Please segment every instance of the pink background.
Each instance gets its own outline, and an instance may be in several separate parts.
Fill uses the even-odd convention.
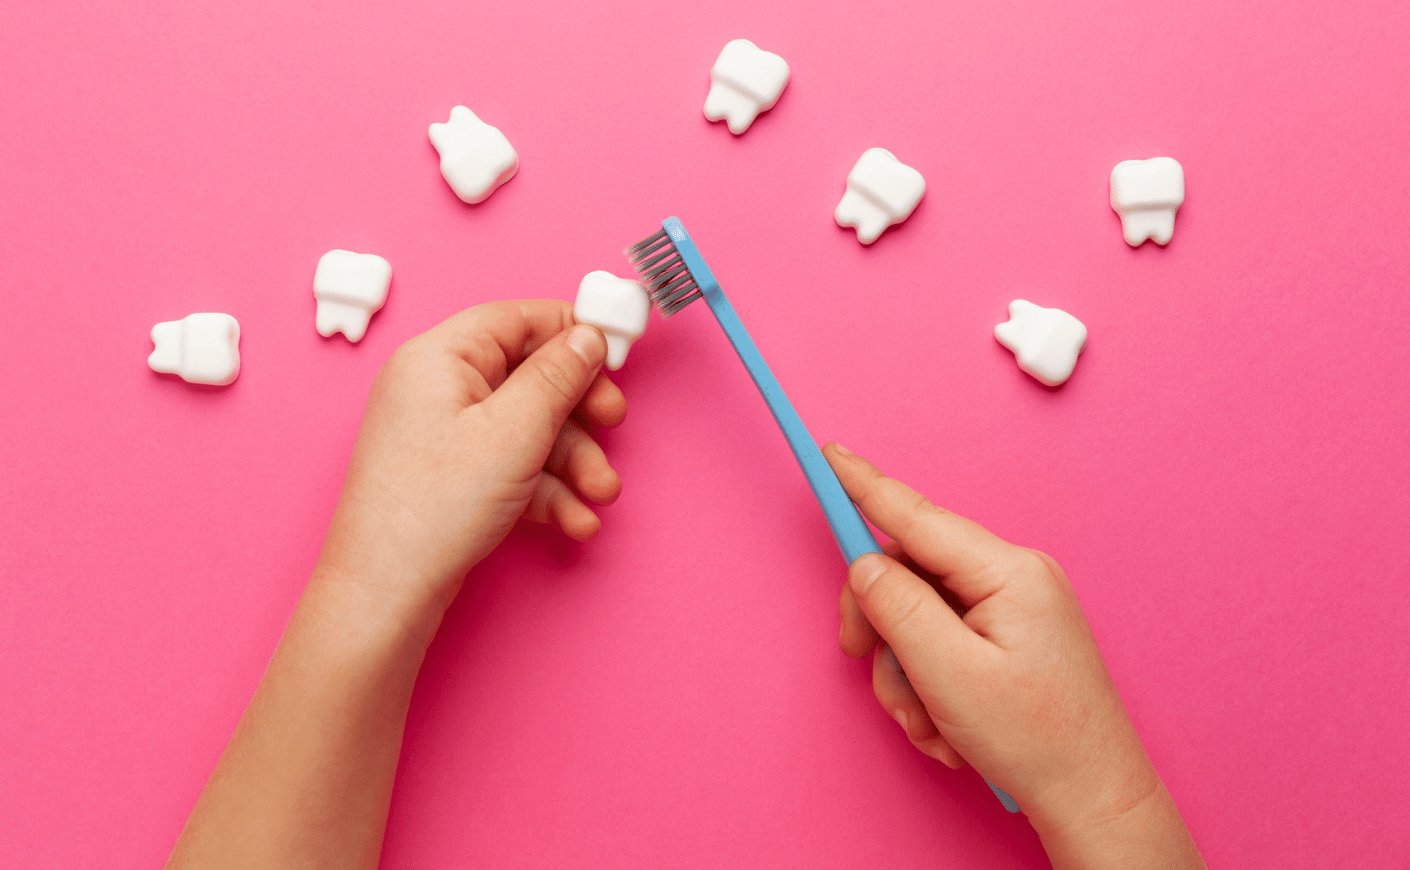
[[[461,3],[20,3],[0,7],[0,384],[4,480],[0,516],[0,865],[147,868],[162,861],[258,679],[317,554],[372,376],[397,344],[458,309],[497,298],[571,295],[587,270],[627,271],[619,251],[671,213],[683,217],[817,438],[839,440],[956,510],[1057,557],[1071,574],[1130,712],[1212,866],[1282,868],[1405,867],[1410,860],[1410,599],[1406,523],[1410,515],[1408,9],[1402,2],[982,2],[465,5]],[[1004,814],[973,770],[954,773],[916,754],[870,695],[869,670],[835,648],[842,563],[780,435],[704,307],[653,325],[618,378],[633,408],[627,425],[603,437],[626,488],[590,547],[525,527],[475,573],[432,649],[412,709],[385,850],[385,867],[1040,867],[1046,862],[1025,819]],[[461,205],[441,179],[425,129],[460,102],[503,129],[522,155],[521,174],[479,207]],[[913,217],[866,249],[830,218],[848,168],[870,146],[884,146],[925,174],[930,190]],[[359,346],[315,334],[310,281],[318,256],[336,246],[385,255],[396,270],[390,299]],[[724,41],[741,35],[785,56],[794,76],[780,103],[740,139],[700,116],[709,67]],[[146,370],[151,324],[209,309],[240,319],[244,372],[230,389],[197,388]],[[1115,162],[1165,154],[1183,162],[1190,192],[1169,248],[1127,248],[1105,197]],[[1016,296],[1072,311],[1090,327],[1090,345],[1068,385],[1051,391],[1021,373],[990,333]]]

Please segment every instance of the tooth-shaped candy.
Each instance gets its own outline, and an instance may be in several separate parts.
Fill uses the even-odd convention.
[[[789,67],[781,56],[760,49],[748,39],[735,39],[726,44],[711,70],[712,84],[704,105],[704,114],[709,121],[726,120],[732,133],[739,135],[746,131],[758,115],[776,104],[789,79]]]
[[[847,176],[846,189],[835,211],[836,222],[843,227],[855,227],[859,242],[870,245],[888,227],[908,218],[924,195],[925,183],[921,174],[913,168],[902,163],[889,151],[878,147],[866,150]]]
[[[181,320],[157,323],[151,330],[151,337],[155,347],[148,359],[149,367],[156,372],[176,374],[191,383],[222,386],[232,383],[239,374],[239,325],[234,317],[223,313],[194,313]]]
[[[514,176],[519,166],[517,153],[500,130],[483,122],[465,106],[455,106],[450,113],[448,123],[431,123],[429,130],[430,140],[440,155],[440,165],[443,176],[460,199],[471,204],[482,202],[498,187]]]
[[[340,330],[350,342],[357,342],[364,336],[371,316],[385,304],[391,278],[391,267],[388,261],[379,256],[336,249],[322,256],[317,265],[313,282],[313,291],[317,301],[316,328],[320,335],[328,338]]]
[[[1073,316],[1059,309],[1042,307],[1024,300],[1015,300],[1009,306],[1010,320],[995,326],[994,334],[999,342],[1014,352],[1021,369],[1049,386],[1058,386],[1069,378],[1086,343],[1087,328]]]
[[[1113,209],[1121,216],[1125,241],[1132,246],[1138,246],[1149,238],[1161,245],[1168,244],[1172,237],[1176,212],[1183,203],[1185,192],[1183,169],[1177,161],[1168,157],[1157,157],[1146,160],[1128,160],[1118,163],[1112,171],[1110,181],[1110,200]]]
[[[574,307],[574,317],[577,322],[595,325],[603,331],[608,347],[606,367],[614,371],[622,367],[631,344],[643,334],[646,328],[650,309],[650,300],[644,287],[637,281],[616,277],[607,271],[592,271],[581,280]]]

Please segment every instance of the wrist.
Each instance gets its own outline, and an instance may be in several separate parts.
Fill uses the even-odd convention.
[[[1113,795],[1083,813],[1071,815],[1057,823],[1041,818],[1032,818],[1034,827],[1055,870],[1103,870],[1109,868],[1124,870],[1193,870],[1204,865],[1169,793],[1153,769],[1149,769],[1147,784],[1139,794]]]
[[[315,606],[342,624],[358,627],[358,632],[383,649],[423,656],[434,637],[449,602],[434,594],[425,585],[400,583],[394,578],[349,568],[324,556],[314,568],[300,606]]]

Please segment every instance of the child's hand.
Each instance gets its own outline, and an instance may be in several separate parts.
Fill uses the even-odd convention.
[[[373,589],[400,616],[432,631],[467,571],[505,538],[520,516],[555,524],[576,540],[590,540],[601,524],[584,500],[609,505],[619,494],[621,482],[585,425],[616,426],[626,414],[624,394],[599,371],[606,355],[605,339],[594,326],[574,326],[571,305],[558,300],[489,303],[464,311],[402,345],[379,374],[369,398],[341,498],[320,558],[320,570]]]
[[[1202,867],[1172,802],[1148,760],[1111,681],[1080,606],[1061,568],[1047,555],[1007,543],[976,524],[937,507],[900,482],[887,478],[867,461],[832,444],[824,450],[845,489],[875,526],[897,539],[885,548],[890,556],[864,555],[853,562],[841,599],[841,648],[857,659],[875,650],[873,677],[874,694],[919,750],[955,768],[967,761],[1014,797],[1034,824],[1056,866],[1107,866],[1096,858],[1100,849],[1116,847],[1111,866]]]

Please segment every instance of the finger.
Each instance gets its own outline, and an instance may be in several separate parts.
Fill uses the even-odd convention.
[[[546,453],[569,415],[583,398],[594,381],[606,355],[606,341],[597,327],[579,324],[552,338],[516,367],[500,388],[483,403],[494,414],[501,416],[509,431],[518,432],[528,443],[541,443]]]
[[[882,639],[889,645],[921,691],[932,689],[938,692],[948,685],[946,676],[984,653],[979,647],[987,643],[971,630],[928,583],[888,556],[869,553],[857,558],[850,566],[848,584],[860,609]]]
[[[502,384],[508,372],[554,337],[573,325],[572,304],[559,300],[517,300],[479,305],[458,313],[427,331],[425,336],[463,360],[483,376],[493,390]]]
[[[625,418],[627,410],[626,400],[621,390],[610,379],[605,372],[599,372],[577,409],[577,415],[585,422],[610,429],[621,424]]]
[[[565,422],[544,466],[546,470],[564,481],[581,495],[598,504],[611,504],[620,493],[621,479],[611,467],[601,447],[580,425],[570,419]]]
[[[873,661],[873,689],[878,702],[898,722],[908,738],[917,749],[952,768],[960,768],[965,761],[950,745],[936,727],[923,702],[916,693],[890,646],[883,644],[877,648]]]
[[[938,575],[966,606],[972,606],[1000,589],[1011,570],[1020,564],[1025,551],[1003,540],[976,523],[936,506],[905,484],[887,477],[868,461],[834,444],[824,447],[824,453],[843,486],[865,515],[880,529],[897,540],[919,565]]]
[[[583,503],[562,480],[549,473],[542,473],[523,516],[534,522],[559,526],[565,534],[579,541],[588,541],[599,531],[601,524],[595,513]]]
[[[859,659],[871,652],[878,642],[879,636],[856,601],[849,585],[844,584],[840,597],[839,604],[841,623],[839,642],[844,653],[853,659]]]
[[[969,608],[961,602],[956,594],[945,586],[939,576],[918,564],[905,551],[899,541],[891,540],[881,544],[882,551],[928,583],[957,614],[963,617]]]
[[[862,611],[849,585],[844,584],[839,601],[839,607],[842,623],[839,640],[844,653],[853,658],[860,658],[872,652],[879,640],[879,636]],[[909,568],[908,560],[900,543],[893,540],[880,545],[884,553]]]

